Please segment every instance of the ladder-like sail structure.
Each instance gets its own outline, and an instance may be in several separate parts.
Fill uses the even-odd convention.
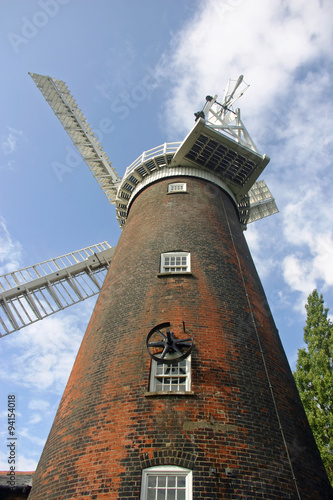
[[[73,252],[0,276],[0,336],[4,336],[31,324],[99,293],[102,286],[115,249],[106,242],[98,244]]]
[[[253,185],[248,194],[249,196],[250,209],[249,216],[247,223],[251,223],[273,214],[278,213],[278,209],[274,199],[264,180],[259,180]]]
[[[121,179],[115,170],[112,166],[110,161],[86,120],[82,112],[78,107],[68,88],[64,82],[50,77],[32,73],[28,73],[32,78],[68,134],[107,197],[111,204],[115,204],[117,189]]]

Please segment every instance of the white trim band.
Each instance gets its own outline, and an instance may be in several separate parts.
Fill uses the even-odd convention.
[[[206,180],[216,185],[224,190],[232,199],[237,207],[237,202],[232,192],[224,182],[217,176],[211,172],[196,168],[192,167],[185,167],[179,166],[177,167],[166,167],[160,170],[154,172],[150,175],[144,178],[135,188],[132,192],[128,200],[127,205],[127,213],[129,210],[131,204],[136,196],[144,189],[149,185],[159,180],[168,178],[173,177],[185,176],[190,177],[194,177]]]

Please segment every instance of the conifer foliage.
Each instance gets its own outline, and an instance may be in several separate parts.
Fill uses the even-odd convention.
[[[317,289],[308,296],[308,302],[306,306],[307,314],[306,326],[304,328],[304,340],[307,347],[299,349],[296,370],[293,374],[310,424],[330,480],[333,486],[333,323],[328,317],[328,309],[324,307],[323,295],[318,295]]]

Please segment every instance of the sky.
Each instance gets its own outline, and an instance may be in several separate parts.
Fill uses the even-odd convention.
[[[206,94],[222,96],[229,78],[236,80],[241,73],[250,87],[236,105],[241,108],[242,118],[260,152],[272,158],[262,175],[276,200],[279,213],[248,226],[245,234],[260,276],[291,367],[295,368],[298,349],[303,346],[304,308],[308,294],[315,288],[324,295],[325,303],[333,312],[333,175],[331,160],[333,152],[332,30],[333,8],[332,0],[250,0],[96,0],[0,0],[0,51],[1,63],[0,92],[0,275],[103,241],[116,246],[120,233],[115,212],[85,164],[80,158],[66,133],[28,74],[34,72],[65,81],[119,174],[143,152],[165,142],[182,141],[194,124],[194,112],[203,108]],[[0,339],[0,470],[8,470],[6,443],[7,433],[7,395],[15,393],[17,402],[18,470],[35,469],[95,302],[93,298]]]

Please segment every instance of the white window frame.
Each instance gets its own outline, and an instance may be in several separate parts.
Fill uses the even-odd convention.
[[[190,252],[174,251],[176,252],[166,252],[161,254],[161,260],[160,273],[180,273],[191,272],[190,259]]]
[[[172,183],[168,184],[168,193],[173,193],[186,192],[186,182],[174,182],[176,183]]]
[[[151,361],[150,386],[149,392],[174,393],[182,393],[191,391],[191,354],[183,360],[175,363],[168,364],[166,363],[159,363],[153,359]],[[185,388],[179,386],[184,384],[179,380],[185,378]],[[162,378],[162,388],[158,387]],[[180,371],[185,369],[185,373],[183,375]]]
[[[192,470],[181,467],[168,465],[169,466],[157,466],[145,469],[142,472],[142,480],[140,500],[148,500],[148,488],[149,478],[155,477],[156,478],[162,478],[162,482],[164,477],[171,478],[176,476],[180,476],[185,478],[185,500],[192,500]],[[155,496],[154,500],[156,500],[157,496],[157,487],[155,487]],[[179,499],[176,490],[175,500]],[[152,490],[154,491],[154,487]]]

